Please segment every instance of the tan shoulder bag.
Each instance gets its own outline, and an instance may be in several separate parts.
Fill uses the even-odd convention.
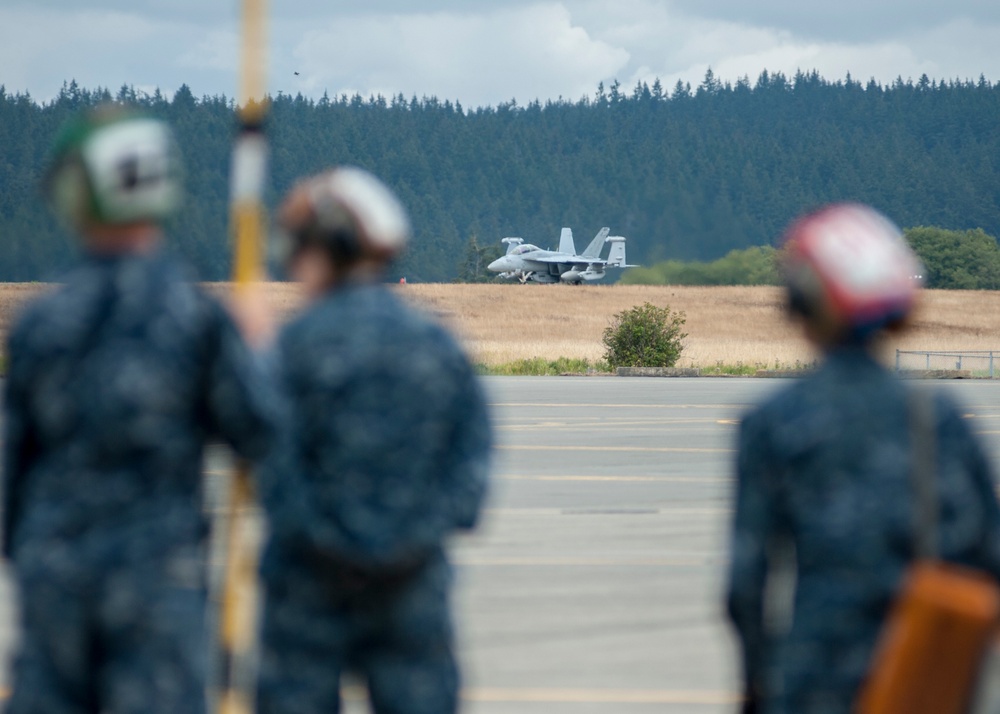
[[[929,394],[916,393],[911,401],[911,420],[916,462],[912,472],[916,501],[916,559],[911,566],[881,632],[870,670],[856,707],[857,714],[963,714],[972,700],[974,686],[986,649],[995,636],[1000,615],[1000,589],[994,579],[982,572],[941,561],[938,557],[937,527],[938,517],[937,489],[935,484],[936,438],[933,416],[933,402]]]

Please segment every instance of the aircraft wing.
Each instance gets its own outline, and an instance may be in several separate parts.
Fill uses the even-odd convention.
[[[569,259],[569,256],[563,255],[536,256],[530,256],[530,260],[543,263],[560,264],[568,264],[574,261]]]
[[[530,260],[542,263],[572,266],[585,266],[591,264],[603,264],[608,261],[601,259],[584,258],[577,256],[572,256],[565,254],[553,254],[546,256],[530,256]]]

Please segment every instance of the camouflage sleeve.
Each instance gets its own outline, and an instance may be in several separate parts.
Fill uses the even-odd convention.
[[[764,622],[764,594],[768,571],[768,549],[777,526],[774,501],[768,490],[768,473],[773,464],[773,456],[770,452],[763,415],[759,412],[749,416],[744,420],[740,430],[731,547],[731,559],[728,577],[727,608],[740,640],[743,669],[747,691],[758,693],[763,691],[764,667],[767,646]]]
[[[492,436],[486,401],[481,385],[467,363],[464,367],[464,389],[459,392],[451,454],[454,460],[446,474],[448,482],[444,490],[450,496],[453,522],[455,527],[468,530],[475,526],[488,488],[488,482]]]
[[[277,418],[277,406],[274,386],[263,365],[263,356],[252,353],[239,334],[232,320],[221,306],[216,305],[212,337],[213,349],[209,364],[205,398],[213,432],[231,445],[240,456],[255,461],[262,459],[270,448]]]
[[[278,536],[287,545],[292,545],[295,541],[306,537],[306,526],[316,519],[303,474],[303,460],[299,452],[300,441],[297,437],[301,430],[298,425],[298,415],[288,394],[285,364],[276,351],[269,356],[267,364],[269,377],[275,387],[273,409],[276,419],[272,446],[260,468],[256,472],[258,495],[261,504],[266,511],[271,533]]]
[[[8,350],[8,371],[4,394],[3,472],[2,537],[2,552],[4,557],[11,558],[12,536],[17,522],[21,489],[25,477],[37,455],[37,446],[28,410],[23,366],[25,362],[16,348]]]
[[[950,496],[957,487],[966,492],[955,498],[946,498],[942,515],[942,545],[945,557],[970,566],[984,569],[1000,580],[1000,507],[998,503],[993,469],[978,439],[970,428],[969,423],[950,402],[939,395],[938,413],[942,415],[938,427],[942,449],[948,454],[958,455],[962,461],[962,472],[969,477],[963,483],[948,487]],[[978,521],[980,527],[970,541],[965,537],[969,530],[967,524]],[[957,500],[956,506],[949,507],[948,501]]]

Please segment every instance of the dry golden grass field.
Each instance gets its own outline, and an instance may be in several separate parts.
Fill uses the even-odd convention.
[[[814,359],[808,347],[784,319],[780,289],[767,287],[683,287],[528,285],[512,284],[469,285],[447,284],[410,284],[396,288],[400,294],[439,318],[459,335],[476,362],[494,365],[537,356],[551,361],[559,357],[599,360],[603,353],[601,335],[613,314],[646,301],[685,312],[687,318],[685,348],[680,365],[710,367],[721,363],[732,365],[789,366]],[[896,348],[923,350],[977,350],[1000,349],[1000,292],[966,291],[925,291],[912,329],[886,345],[887,356]],[[0,334],[5,332],[21,303],[47,286],[36,284],[0,284]],[[285,317],[296,310],[301,298],[293,284],[271,284],[268,295],[276,313]],[[226,292],[224,283],[210,286],[216,292]]]

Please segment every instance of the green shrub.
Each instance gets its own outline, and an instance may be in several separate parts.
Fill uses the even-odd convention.
[[[769,245],[732,251],[720,259],[709,262],[687,262],[675,260],[662,261],[647,268],[635,268],[623,274],[621,284],[665,285],[780,285],[779,252]]]
[[[1000,289],[1000,248],[996,239],[979,229],[960,231],[931,227],[916,227],[905,230],[906,238],[924,263],[926,271],[924,278],[926,287],[934,289],[959,289],[992,290]]]
[[[668,306],[659,307],[647,302],[642,305],[615,314],[603,334],[603,343],[606,349],[605,359],[612,368],[623,367],[673,367],[680,357],[683,349],[682,340],[688,335],[680,331],[686,321],[684,312],[672,312]]]

